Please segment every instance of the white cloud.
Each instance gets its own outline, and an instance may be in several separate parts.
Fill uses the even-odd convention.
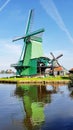
[[[61,30],[65,32],[70,41],[73,43],[73,38],[67,28],[63,20],[58,11],[58,10],[55,5],[53,1],[54,0],[40,0],[40,2],[43,7],[47,13],[56,23],[60,28]]]
[[[7,39],[3,40],[0,40],[0,45],[1,53],[2,51],[4,55],[4,52],[8,52],[7,53],[19,55],[21,51],[22,44],[14,43],[10,40],[12,39]]]
[[[10,65],[17,62],[19,59],[21,52],[22,48],[21,44],[13,43],[12,43],[10,39],[6,39],[4,40],[0,40],[0,70],[3,68],[10,68]]]
[[[8,44],[8,42],[5,46],[5,47],[9,52],[14,54],[19,55],[21,51],[21,46],[20,45],[12,44]]]
[[[0,12],[7,6],[10,1],[11,0],[6,0],[4,4],[0,7]]]

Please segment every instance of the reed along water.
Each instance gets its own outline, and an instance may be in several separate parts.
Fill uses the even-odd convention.
[[[0,130],[73,130],[73,88],[67,85],[61,85],[57,84],[51,85],[29,85],[21,84],[23,85],[5,84],[0,84]]]

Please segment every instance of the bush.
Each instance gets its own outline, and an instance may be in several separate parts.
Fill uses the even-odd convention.
[[[69,74],[71,75],[69,77],[70,81],[69,85],[72,86],[73,86],[73,74]]]

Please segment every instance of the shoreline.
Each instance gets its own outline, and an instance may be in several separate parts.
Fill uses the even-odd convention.
[[[15,79],[9,78],[5,78],[1,79],[0,77],[0,84],[3,83],[16,84],[53,84],[51,83],[56,84],[67,84],[71,81],[68,79],[69,80],[65,79],[61,80],[63,79],[59,80],[61,79],[58,80],[57,78],[57,80],[53,79],[43,79],[45,78],[41,79],[42,78],[38,79],[31,79],[33,78],[27,79],[29,78],[25,79],[27,78],[19,79],[13,78]]]

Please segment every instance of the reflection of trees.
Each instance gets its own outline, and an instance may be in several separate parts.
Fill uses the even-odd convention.
[[[72,98],[73,98],[73,85],[72,87],[69,83],[68,86],[68,88],[70,92],[69,96]]]
[[[70,97],[73,98],[73,90],[70,94]]]
[[[19,85],[21,86],[17,86],[15,92],[15,94],[19,96],[20,97],[22,97],[24,108],[24,109],[26,113],[26,117],[24,118],[24,122],[25,126],[29,129],[27,130],[33,130],[31,129],[35,127],[33,126],[40,126],[42,122],[43,123],[45,121],[44,110],[44,105],[48,103],[51,103],[52,102],[51,98],[51,94],[56,93],[57,93],[58,86],[53,86],[52,88],[54,89],[50,90],[47,91],[46,86],[38,85],[37,86],[33,85],[32,86],[30,85]]]

